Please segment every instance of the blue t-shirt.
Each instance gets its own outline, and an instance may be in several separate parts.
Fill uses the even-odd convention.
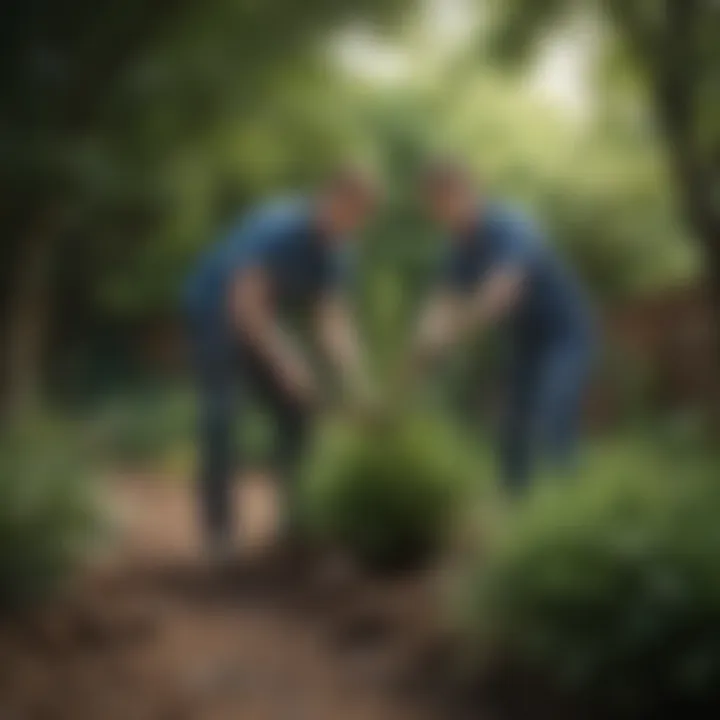
[[[280,310],[303,310],[316,301],[321,294],[339,289],[349,280],[352,263],[348,251],[334,242],[327,242],[314,222],[311,203],[305,200],[275,200],[261,206],[233,223],[220,242],[201,257],[185,286],[184,299],[185,309],[193,322],[215,336],[230,336],[228,297],[232,282],[239,271],[252,268],[261,268],[269,276],[276,305]]]
[[[536,341],[576,333],[586,336],[592,332],[592,315],[589,302],[579,281],[553,249],[547,243],[543,234],[528,217],[514,209],[498,205],[489,205],[480,213],[475,227],[461,237],[455,238],[445,259],[441,282],[452,291],[464,294],[471,292],[495,271],[505,268],[519,269],[525,276],[522,296],[511,314],[510,320],[519,340]]]

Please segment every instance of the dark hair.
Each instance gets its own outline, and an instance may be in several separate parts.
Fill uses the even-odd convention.
[[[464,163],[452,158],[439,158],[428,163],[421,173],[420,184],[421,191],[426,193],[449,192],[460,190],[466,190],[473,185],[472,174]]]
[[[371,174],[357,166],[347,165],[335,169],[328,177],[324,186],[327,193],[334,194],[356,196],[364,198],[373,199],[377,194],[378,190],[374,179]]]

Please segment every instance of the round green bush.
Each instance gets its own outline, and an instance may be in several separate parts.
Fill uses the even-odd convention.
[[[98,510],[85,467],[77,449],[64,432],[44,424],[6,433],[0,441],[0,609],[7,609],[38,599],[60,582],[81,558],[91,537],[99,529]]]
[[[364,565],[376,569],[392,569],[420,564],[441,549],[451,533],[470,475],[470,465],[453,435],[437,423],[418,418],[397,418],[378,425],[336,421],[322,431],[309,468],[306,496],[307,517],[313,532],[349,552]]]
[[[669,482],[658,474],[643,482],[633,467],[628,473],[571,487],[554,487],[538,494],[508,520],[501,537],[487,550],[472,579],[466,610],[467,628],[485,652],[507,656],[571,694],[604,703],[617,715],[656,717],[659,707],[673,707],[679,712],[698,707],[705,709],[720,698],[720,490],[715,484],[686,476]]]

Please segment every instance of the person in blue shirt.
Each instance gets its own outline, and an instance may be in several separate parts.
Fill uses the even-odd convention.
[[[453,161],[440,161],[427,170],[422,182],[423,199],[431,215],[447,233],[448,241],[436,292],[422,315],[416,341],[416,359],[423,363],[497,321],[506,321],[511,338],[507,401],[501,452],[502,477],[507,488],[514,493],[521,492],[528,484],[537,460],[545,463],[551,471],[563,473],[573,468],[578,439],[582,401],[591,368],[594,344],[594,325],[590,303],[579,281],[548,243],[536,223],[520,210],[480,197],[467,170]]]
[[[313,198],[271,200],[238,218],[215,246],[202,256],[187,282],[184,297],[200,405],[200,461],[199,484],[202,521],[210,553],[219,559],[233,555],[230,483],[232,471],[231,439],[236,410],[242,421],[244,399],[252,394],[275,414],[278,436],[278,457],[281,474],[292,474],[300,455],[310,416],[319,403],[319,383],[308,360],[286,332],[286,322],[299,314],[313,319],[321,346],[338,369],[347,389],[360,391],[367,386],[357,340],[345,295],[352,274],[353,234],[373,211],[377,198],[371,178],[358,169],[340,169]]]

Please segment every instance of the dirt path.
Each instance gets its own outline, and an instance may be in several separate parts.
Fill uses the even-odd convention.
[[[435,664],[441,661],[434,622],[432,581],[417,577],[381,582],[355,578],[330,583],[309,566],[271,572],[262,562],[249,560],[230,576],[211,575],[196,556],[190,491],[182,485],[136,480],[113,483],[112,498],[121,515],[122,537],[114,554],[84,576],[63,598],[40,612],[0,625],[0,720],[299,720],[453,720],[461,715],[439,707],[431,690]],[[273,532],[274,502],[267,483],[260,479],[248,484],[243,506],[250,508],[246,540],[257,558]],[[474,711],[471,717],[487,717]]]

